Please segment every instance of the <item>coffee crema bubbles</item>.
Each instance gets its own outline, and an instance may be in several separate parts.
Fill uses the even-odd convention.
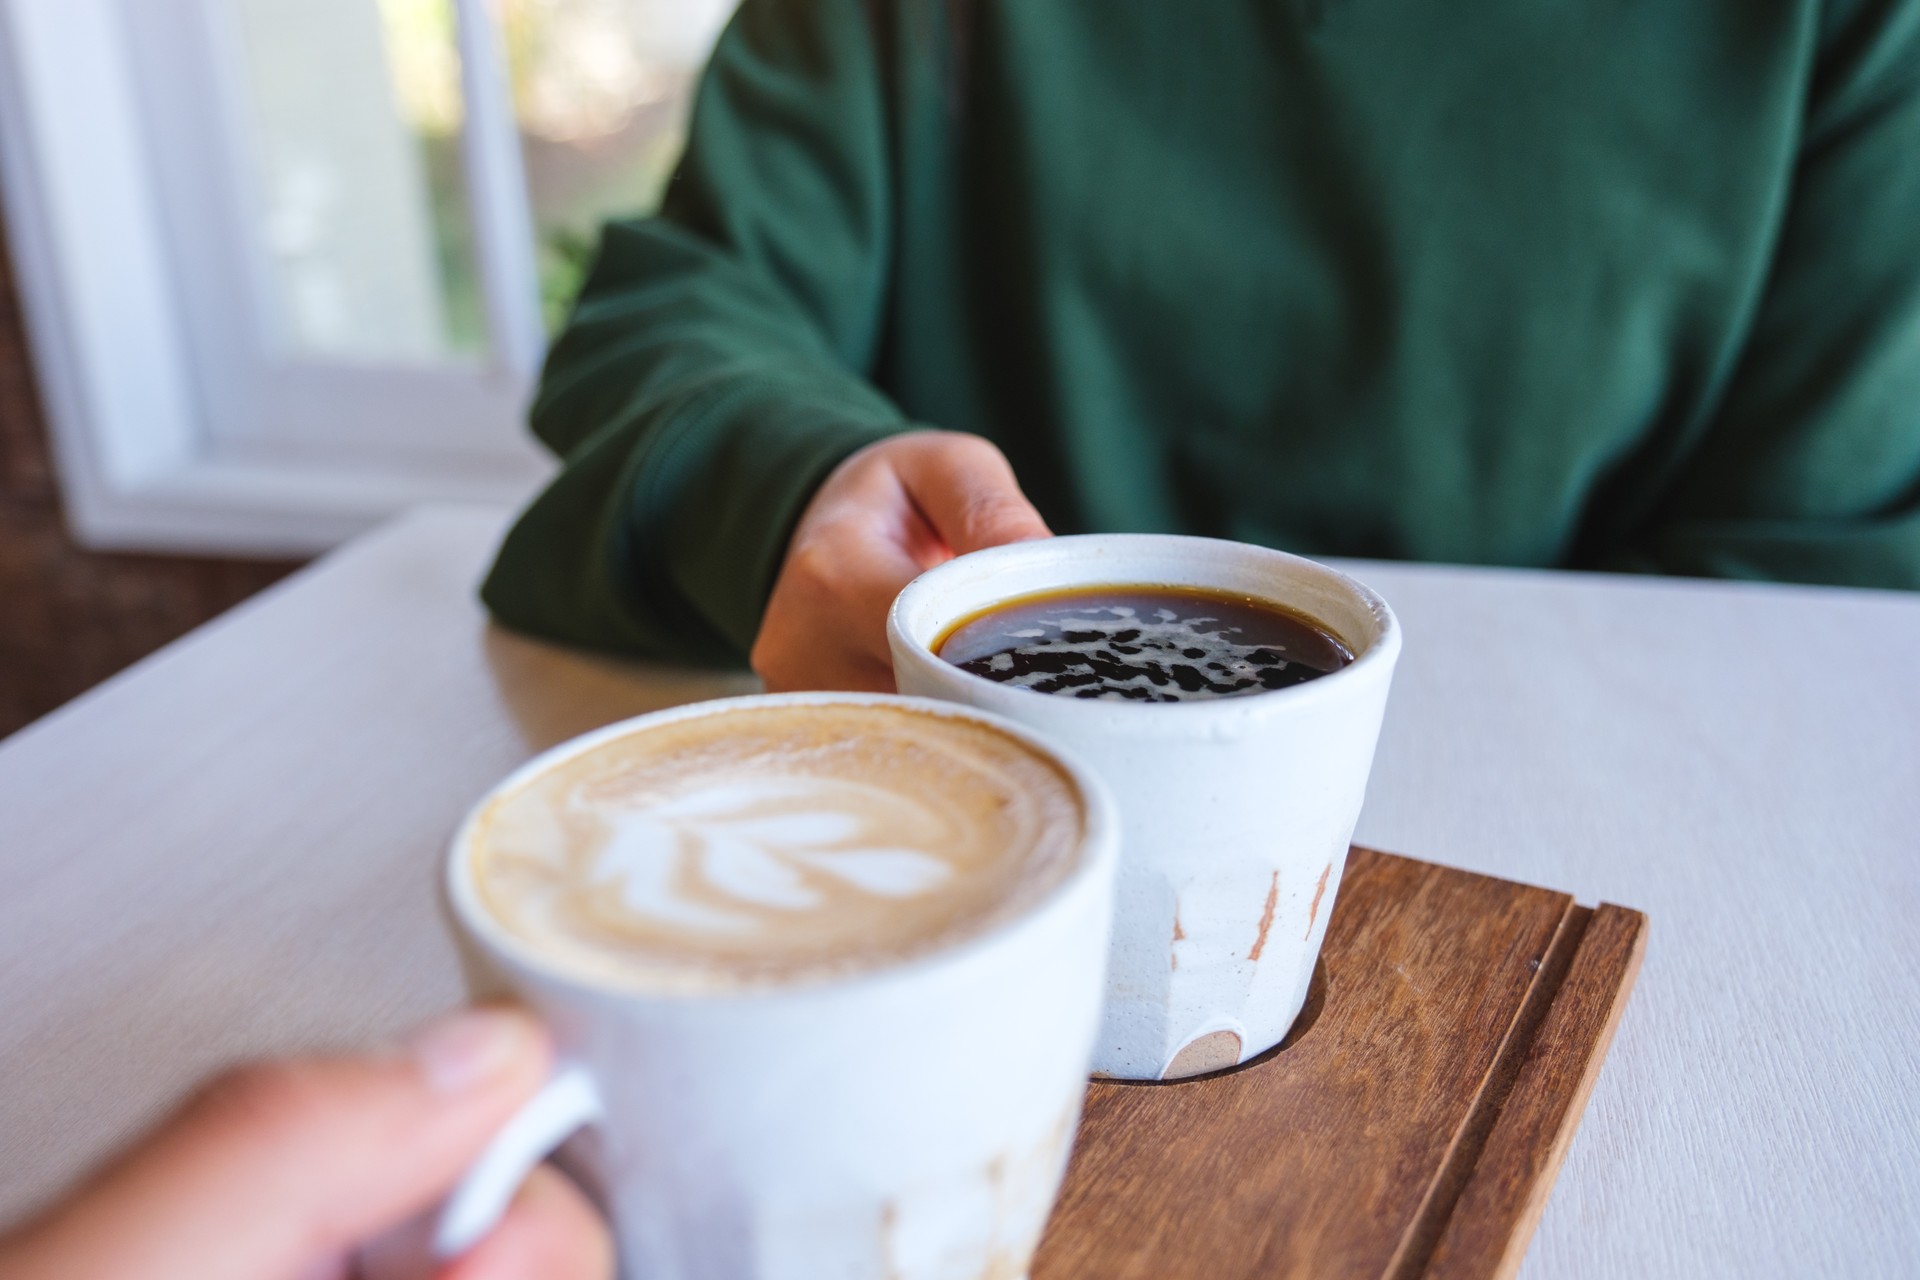
[[[971,720],[898,706],[826,703],[719,711],[637,729],[567,758],[492,799],[477,817],[465,853],[480,903],[491,917],[547,964],[580,979],[619,986],[692,992],[780,985],[882,967],[945,948],[1020,915],[1068,875],[1079,855],[1087,820],[1077,786],[1056,762],[1017,739]]]
[[[1275,602],[1202,588],[1141,585],[1082,587],[1010,599],[964,619],[933,645],[937,656],[977,676],[1040,693],[1099,700],[1174,703],[1244,696],[1288,688],[1335,672],[1353,660],[1353,653],[1320,622]]]

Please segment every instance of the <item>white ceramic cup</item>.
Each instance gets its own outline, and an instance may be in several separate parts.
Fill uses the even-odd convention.
[[[1121,815],[1122,853],[1107,1006],[1094,1063],[1099,1074],[1128,1079],[1178,1078],[1237,1064],[1280,1042],[1302,1008],[1363,797],[1401,639],[1395,617],[1383,599],[1346,574],[1280,551],[1214,539],[1124,534],[1058,537],[1003,546],[959,557],[918,577],[897,596],[888,621],[889,640],[898,690],[983,708],[1031,727],[1084,759],[1110,785]],[[933,649],[956,624],[1008,600],[1037,593],[1101,586],[1173,585],[1235,592],[1288,606],[1325,624],[1356,654],[1351,665],[1309,682],[1261,694],[1181,703],[1092,700],[1041,694],[969,673],[939,658]]]
[[[454,841],[445,887],[476,998],[512,997],[539,1013],[555,1034],[561,1063],[551,1084],[509,1123],[448,1200],[434,1247],[443,1258],[465,1250],[494,1224],[528,1170],[577,1129],[589,1130],[569,1153],[611,1216],[624,1273],[639,1280],[939,1280],[1023,1275],[1057,1193],[1081,1107],[1104,988],[1117,849],[1117,823],[1103,785],[1083,767],[1016,724],[948,703],[861,694],[797,694],[721,700],[664,711],[610,726],[547,752],[504,781],[488,799],[603,742],[662,724],[741,708],[890,703],[982,722],[1058,760],[1078,790],[1086,818],[1083,845],[1068,876],[1016,919],[928,955],[828,980],[727,994],[677,995],[595,985],[563,974],[502,927],[478,901],[469,863],[478,805]]]

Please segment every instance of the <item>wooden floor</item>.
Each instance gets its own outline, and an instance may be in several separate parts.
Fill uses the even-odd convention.
[[[296,566],[292,563],[95,553],[79,549],[66,531],[6,251],[4,229],[0,227],[0,738],[39,717],[135,660],[282,577]]]

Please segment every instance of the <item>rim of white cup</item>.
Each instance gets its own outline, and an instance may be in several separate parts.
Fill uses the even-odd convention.
[[[1203,717],[1252,714],[1260,707],[1290,706],[1341,694],[1347,685],[1394,664],[1402,644],[1398,619],[1384,598],[1358,579],[1318,561],[1276,549],[1224,539],[1168,534],[1079,534],[1027,540],[967,553],[921,573],[900,591],[889,610],[886,630],[907,651],[1003,706],[1005,697],[1044,697],[1061,707],[1055,714]],[[1143,554],[1226,550],[1306,572],[1357,597],[1378,627],[1378,634],[1347,665],[1313,679],[1281,688],[1225,697],[1178,702],[1150,702],[1128,699],[1081,699],[1052,697],[976,675],[940,657],[931,644],[910,633],[906,616],[958,574],[1068,556],[1094,542]],[[1054,590],[1075,592],[1110,587],[1163,587],[1231,591],[1291,608],[1286,601],[1236,587],[1219,587],[1206,582],[1152,582],[1118,570],[1111,577],[1069,582]],[[959,611],[943,611],[933,639],[949,634],[959,620],[998,607],[991,603]],[[1308,613],[1313,622],[1329,629],[1351,651],[1354,642],[1326,620]],[[1002,596],[1001,604],[1048,592],[1044,590]]]
[[[621,720],[570,739],[541,752],[490,787],[460,820],[445,860],[443,888],[457,922],[499,958],[547,981],[608,996],[666,1002],[741,1001],[778,998],[803,992],[856,989],[960,963],[1013,932],[1032,927],[1118,859],[1118,817],[1109,791],[1096,774],[1070,751],[1041,734],[994,712],[940,699],[881,693],[827,691],[746,695],[688,703]],[[1060,879],[1015,914],[930,951],[873,966],[824,971],[801,979],[746,984],[678,987],[637,978],[630,982],[587,975],[550,957],[509,930],[480,901],[468,851],[483,814],[498,799],[533,778],[606,743],[670,723],[761,707],[810,706],[888,706],[986,725],[1039,753],[1063,770],[1080,798],[1084,824],[1075,864]]]

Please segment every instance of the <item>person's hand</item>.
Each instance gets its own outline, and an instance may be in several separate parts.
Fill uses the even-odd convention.
[[[977,435],[922,430],[882,440],[851,455],[832,472],[814,496],[795,529],[751,654],[751,664],[771,692],[816,689],[893,691],[894,683],[885,634],[885,617],[894,597],[916,575],[957,555],[1000,544],[1049,536],[1045,523],[1022,492],[1006,459],[994,445]]]
[[[348,1276],[354,1247],[436,1204],[514,1110],[542,1085],[550,1066],[550,1046],[539,1025],[523,1013],[483,1008],[455,1014],[422,1028],[399,1052],[366,1058],[287,1061],[241,1068],[203,1090],[154,1134],[41,1219],[0,1242],[0,1275],[8,1280],[308,1280]],[[530,1180],[491,1236],[437,1273],[439,1280],[601,1280],[612,1275],[612,1250],[604,1228],[581,1194],[558,1173],[542,1168]]]

